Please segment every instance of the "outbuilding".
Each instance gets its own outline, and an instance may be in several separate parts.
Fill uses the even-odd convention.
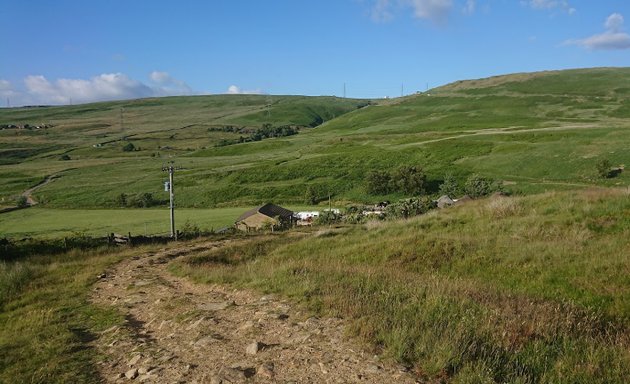
[[[293,226],[296,220],[293,211],[287,209],[270,203],[269,203],[253,209],[242,214],[235,222],[235,227],[240,230],[245,231],[280,228],[287,228]]]

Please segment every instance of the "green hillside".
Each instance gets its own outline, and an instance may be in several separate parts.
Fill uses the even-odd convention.
[[[535,196],[484,199],[403,221],[370,223],[346,228],[322,228],[316,236],[272,238],[211,250],[177,262],[174,271],[207,283],[233,284],[288,296],[306,304],[322,316],[339,316],[352,322],[350,332],[386,355],[409,365],[429,382],[478,383],[625,383],[630,374],[630,255],[627,248],[630,232],[630,202],[626,188],[540,194]]]
[[[302,203],[308,186],[323,200],[330,195],[338,201],[373,201],[403,197],[399,195],[373,196],[367,193],[364,180],[368,171],[414,165],[425,168],[433,192],[447,173],[462,180],[474,173],[504,181],[507,187],[517,194],[603,185],[627,185],[629,178],[625,172],[609,180],[599,178],[594,165],[606,158],[616,167],[630,162],[627,118],[630,114],[630,68],[602,68],[512,75],[453,83],[422,94],[376,102],[321,97],[237,96],[178,97],[62,107],[0,110],[0,124],[54,124],[53,128],[29,131],[0,130],[2,197],[6,202],[50,173],[61,176],[36,192],[36,197],[51,207],[115,207],[117,195],[149,192],[163,198],[161,164],[172,159],[185,168],[177,174],[178,204],[189,207],[244,206],[271,200],[283,203]],[[264,124],[305,126],[295,135],[235,144],[244,134],[221,130],[229,126],[259,128]],[[122,152],[122,147],[130,142],[140,151]],[[120,127],[120,111],[123,106],[123,128]],[[71,160],[58,160],[65,153]]]

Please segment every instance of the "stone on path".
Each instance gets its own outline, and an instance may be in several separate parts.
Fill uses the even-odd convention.
[[[139,361],[142,357],[142,355],[138,354],[137,354],[129,360],[128,364],[129,366],[133,366],[139,362]]]
[[[246,353],[250,355],[254,355],[263,348],[264,345],[261,343],[257,341],[254,341],[254,342],[248,345],[246,349]]]
[[[125,377],[128,379],[135,379],[138,375],[138,369],[134,368],[132,368],[125,373]]]

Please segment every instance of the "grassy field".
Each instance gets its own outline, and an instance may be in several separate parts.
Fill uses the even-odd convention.
[[[313,188],[322,200],[330,194],[338,200],[368,202],[404,197],[399,195],[371,196],[366,192],[364,181],[366,172],[409,164],[422,166],[435,185],[448,173],[462,180],[473,173],[506,181],[512,191],[525,194],[587,187],[627,185],[630,178],[624,171],[616,179],[599,179],[594,164],[606,158],[616,167],[630,162],[627,118],[630,114],[630,68],[604,68],[514,75],[454,83],[425,93],[392,100],[369,101],[332,98],[262,96],[208,96],[154,99],[47,108],[0,109],[0,124],[54,124],[52,128],[41,130],[0,130],[0,204],[9,204],[23,190],[52,174],[61,176],[35,193],[36,198],[50,208],[115,208],[117,195],[149,192],[162,197],[163,163],[174,160],[184,168],[176,174],[179,204],[188,207],[217,207],[253,205],[266,202],[302,204],[307,186]],[[208,130],[218,126],[259,127],[264,124],[318,126],[302,129],[298,135],[217,147],[219,139],[232,138],[237,134]],[[121,147],[131,141],[140,151],[123,152]],[[122,130],[119,122],[121,107],[125,110]],[[70,155],[70,160],[59,160],[62,154]]]
[[[121,324],[124,320],[118,312],[95,307],[88,302],[88,295],[97,275],[110,265],[122,259],[148,250],[144,248],[104,249],[84,250],[73,250],[57,255],[34,255],[23,258],[17,262],[7,262],[0,260],[0,354],[0,383],[101,383],[95,364],[99,358],[88,343],[96,337],[96,333],[104,330],[115,324]]]
[[[170,217],[168,208],[154,209],[56,209],[36,207],[28,209],[10,212],[0,215],[0,237],[17,238],[25,237],[48,238],[57,238],[79,234],[83,235],[101,237],[111,233],[126,234],[130,231],[134,235],[147,235],[166,234],[170,233]],[[253,207],[234,207],[230,208],[200,209],[176,209],[176,228],[181,231],[187,223],[203,230],[215,230],[232,226],[240,215]],[[295,211],[306,211],[322,209],[315,206],[288,206]]]
[[[369,223],[365,225],[322,230],[314,237],[298,241],[276,236],[211,251],[181,260],[171,266],[174,272],[206,283],[226,283],[285,295],[303,303],[318,314],[338,316],[352,320],[351,334],[360,338],[380,352],[411,366],[425,378],[457,383],[626,383],[630,373],[630,197],[628,189],[549,193],[527,197],[486,199],[405,221]]]

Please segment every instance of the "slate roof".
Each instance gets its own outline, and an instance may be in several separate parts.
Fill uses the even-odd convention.
[[[243,220],[257,213],[260,213],[271,218],[278,217],[287,218],[285,217],[290,217],[293,215],[293,211],[284,208],[270,203],[261,206],[253,209],[242,214],[236,221],[238,222]]]

